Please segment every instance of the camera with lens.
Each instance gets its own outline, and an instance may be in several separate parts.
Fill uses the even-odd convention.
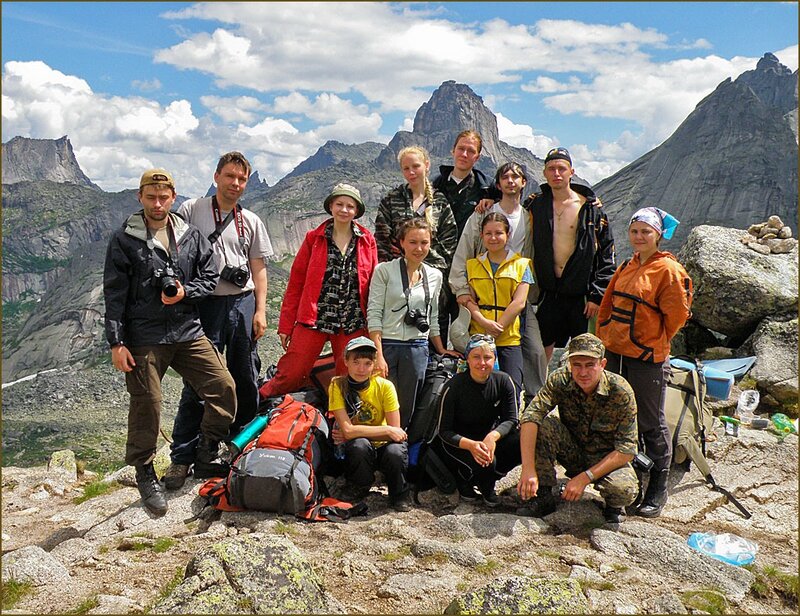
[[[411,326],[415,326],[420,332],[427,332],[429,329],[429,325],[426,313],[421,310],[413,309],[408,309],[404,317],[404,324]]]
[[[250,274],[249,269],[244,265],[235,267],[230,265],[226,265],[220,274],[221,278],[230,282],[240,288],[244,288],[249,280]]]
[[[178,288],[176,282],[178,275],[169,264],[163,268],[156,269],[153,275],[152,282],[153,286],[158,288],[168,297],[175,297],[178,293]]]

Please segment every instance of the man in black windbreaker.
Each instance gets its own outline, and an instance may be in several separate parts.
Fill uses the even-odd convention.
[[[541,192],[528,198],[523,205],[532,212],[533,244],[535,278],[540,290],[537,314],[543,343],[548,361],[552,355],[554,347],[565,347],[569,339],[587,331],[589,320],[597,314],[601,300],[615,269],[615,255],[613,238],[606,214],[602,211],[600,202],[591,188],[570,182],[574,172],[569,152],[565,148],[558,147],[550,150],[546,156],[544,170],[546,184],[541,184]]]
[[[154,515],[163,515],[169,507],[153,466],[159,431],[161,404],[161,380],[169,366],[189,382],[205,403],[196,463],[211,469],[221,468],[224,464],[218,457],[219,442],[226,437],[236,411],[235,384],[220,354],[203,334],[196,302],[212,293],[217,283],[218,271],[211,245],[201,232],[169,211],[176,197],[173,177],[164,169],[152,169],[142,174],[138,196],[143,209],[131,216],[112,236],[107,251],[104,273],[105,327],[114,367],[125,373],[130,400],[125,461],[136,468],[136,478],[143,505]]]

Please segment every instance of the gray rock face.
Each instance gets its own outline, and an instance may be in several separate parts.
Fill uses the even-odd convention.
[[[69,580],[69,572],[57,559],[38,546],[27,546],[2,555],[2,580],[15,580],[21,582],[28,582],[37,586]]]
[[[666,529],[654,525],[636,521],[630,521],[621,525],[616,532],[603,529],[594,529],[590,538],[592,545],[601,552],[623,558],[629,558],[634,562],[663,576],[667,576],[702,586],[709,586],[721,589],[729,599],[735,602],[742,601],[755,577],[746,569],[726,564],[697,552],[687,545],[686,539]]]
[[[331,139],[318,149],[316,153],[295,167],[286,177],[293,177],[330,167],[342,162],[373,162],[384,148],[384,144],[373,142],[348,145]]]
[[[250,535],[222,541],[199,553],[188,565],[185,580],[167,597],[153,608],[153,613],[178,614],[208,614],[231,613],[268,614],[321,614],[342,613],[341,607],[325,593],[322,581],[292,543],[283,537]]]
[[[756,330],[739,350],[740,354],[754,355],[758,358],[748,375],[757,381],[759,388],[765,390],[781,403],[788,404],[796,403],[798,399],[798,319],[782,320],[767,317],[758,326]]]
[[[446,609],[444,613],[453,615],[466,614],[578,614],[587,613],[588,605],[579,583],[574,579],[547,579],[524,576],[515,576],[496,580],[481,589],[466,594],[454,600]]]
[[[17,136],[2,145],[2,184],[10,184],[27,181],[48,180],[61,183],[72,183],[97,188],[83,172],[76,159],[68,137],[64,136],[56,140],[46,139],[33,139]]]
[[[595,187],[608,213],[619,257],[624,258],[631,254],[627,236],[627,224],[632,213],[641,207],[656,205],[669,212],[681,222],[673,239],[665,243],[666,249],[676,252],[691,229],[698,225],[707,224],[745,228],[776,213],[789,223],[797,234],[798,154],[795,133],[785,116],[797,103],[787,109],[788,91],[797,88],[797,73],[786,75],[787,68],[764,57],[755,70],[745,73],[735,81],[726,80],[705,98],[666,141]]]
[[[754,330],[757,324],[765,317],[796,310],[798,294],[797,251],[784,255],[762,255],[751,250],[741,243],[740,238],[747,233],[740,230],[702,225],[693,229],[678,257],[693,280],[695,295],[692,307],[693,319],[707,328],[727,335],[745,337]]]

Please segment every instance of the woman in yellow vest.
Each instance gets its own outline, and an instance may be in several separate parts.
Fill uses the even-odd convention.
[[[519,316],[524,310],[529,287],[534,281],[531,269],[531,260],[507,249],[510,226],[507,216],[498,212],[492,212],[484,217],[481,224],[481,240],[487,251],[477,257],[467,261],[466,267],[471,296],[466,305],[471,315],[470,334],[489,334],[495,339],[499,368],[510,375],[518,392],[522,391],[522,363],[521,334],[524,326]]]

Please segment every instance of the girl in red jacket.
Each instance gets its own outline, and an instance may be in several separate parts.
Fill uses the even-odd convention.
[[[659,250],[661,238],[671,238],[678,221],[667,213],[655,207],[639,209],[631,218],[628,232],[634,255],[617,269],[603,297],[598,316],[597,335],[606,346],[607,370],[620,374],[630,383],[636,397],[639,434],[647,454],[653,461],[648,487],[637,514],[646,517],[657,517],[666,503],[668,472],[672,456],[672,446],[664,409],[667,381],[670,372],[669,357],[671,340],[689,319],[693,292],[692,281],[684,268],[671,253]]]
[[[355,337],[367,335],[366,322],[367,297],[370,280],[377,261],[377,251],[374,237],[367,229],[354,221],[365,213],[365,206],[358,189],[350,185],[341,183],[336,185],[324,202],[324,208],[332,217],[307,234],[293,263],[280,314],[278,333],[285,353],[278,362],[276,375],[265,383],[259,391],[262,398],[282,395],[302,388],[325,342],[330,340],[336,364],[336,374],[345,374],[344,349],[348,342]]]

